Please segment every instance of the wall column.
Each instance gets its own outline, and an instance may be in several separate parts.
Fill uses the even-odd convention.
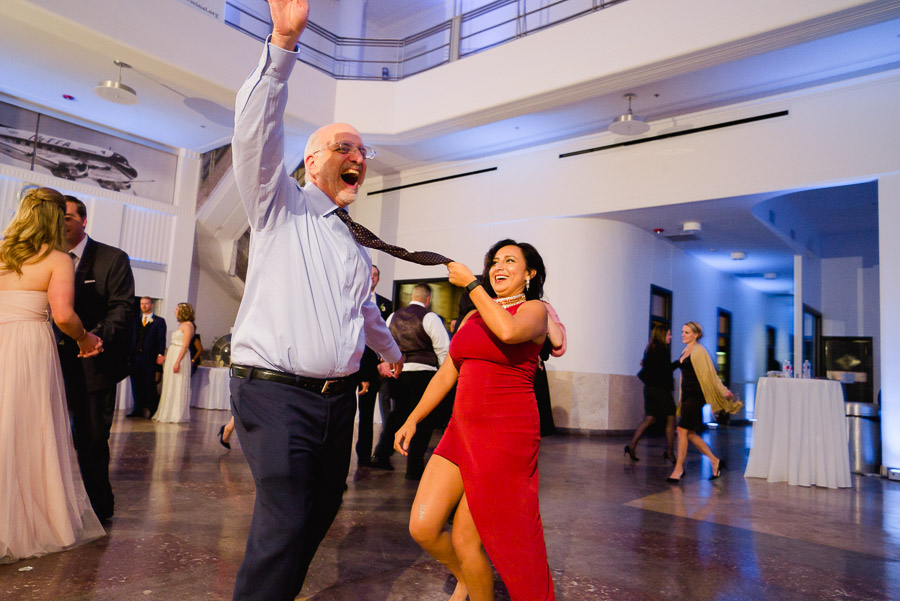
[[[199,187],[201,160],[199,153],[190,150],[182,149],[179,154],[174,195],[175,205],[178,209],[173,231],[164,296],[160,310],[165,318],[170,319],[177,304],[188,300],[195,231],[195,217],[197,194]]]
[[[878,179],[880,301],[881,313],[881,429],[883,470],[890,468],[900,468],[900,372],[896,369],[900,362],[900,313],[897,309],[900,305],[900,280],[897,276],[900,271],[900,239],[893,230],[900,221],[900,173]]]

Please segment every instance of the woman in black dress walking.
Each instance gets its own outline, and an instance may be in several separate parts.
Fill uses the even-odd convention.
[[[647,428],[658,420],[665,419],[665,428],[667,447],[663,457],[675,463],[675,456],[673,451],[675,428],[675,404],[673,398],[673,375],[674,365],[671,360],[670,351],[671,331],[667,326],[658,325],[653,327],[649,343],[645,351],[639,376],[644,385],[645,418],[637,428],[629,444],[625,446],[625,453],[634,461],[638,461],[636,454],[637,444]]]
[[[702,345],[697,342],[702,335],[702,327],[694,321],[689,321],[682,328],[681,339],[686,346],[675,366],[682,369],[681,388],[681,414],[677,429],[678,441],[676,463],[673,471],[667,481],[671,483],[679,483],[684,473],[684,465],[689,441],[710,459],[712,467],[711,480],[717,479],[726,465],[725,460],[717,457],[697,433],[702,425],[702,410],[705,403],[710,403],[714,412],[725,411],[734,414],[740,409],[743,403],[734,400],[732,392],[726,388],[719,378],[708,353]]]

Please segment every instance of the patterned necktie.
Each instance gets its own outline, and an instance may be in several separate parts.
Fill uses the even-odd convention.
[[[401,259],[422,265],[434,265],[447,264],[453,260],[439,254],[428,251],[409,251],[403,248],[386,243],[365,227],[354,221],[344,209],[339,209],[334,212],[347,226],[356,242],[360,245],[382,251]]]

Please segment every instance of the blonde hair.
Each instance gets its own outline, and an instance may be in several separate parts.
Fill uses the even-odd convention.
[[[22,265],[36,256],[41,260],[53,250],[63,250],[65,246],[65,220],[66,202],[64,196],[54,189],[43,187],[29,189],[22,199],[12,220],[5,230],[3,239],[0,243],[0,269],[22,275]]]
[[[702,339],[703,331],[702,326],[698,323],[694,321],[690,321],[683,324],[694,332],[697,336],[697,340]]]
[[[177,305],[176,313],[176,317],[179,322],[192,322],[195,316],[193,308],[191,304],[186,302],[182,302]]]

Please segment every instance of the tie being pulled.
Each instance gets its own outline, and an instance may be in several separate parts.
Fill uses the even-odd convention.
[[[437,265],[451,263],[452,259],[431,251],[409,251],[403,248],[386,243],[368,229],[353,220],[344,209],[337,209],[334,213],[346,224],[356,242],[363,246],[385,252],[400,259],[423,265]]]

